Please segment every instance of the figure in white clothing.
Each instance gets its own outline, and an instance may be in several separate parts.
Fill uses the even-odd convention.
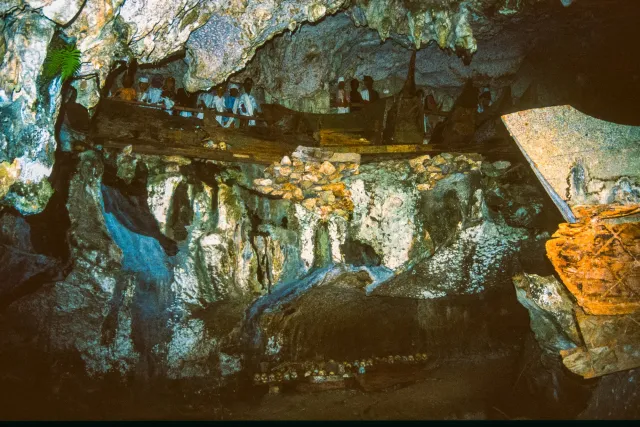
[[[152,78],[151,87],[145,92],[140,101],[161,106],[165,108],[169,114],[173,114],[171,110],[175,104],[173,100],[168,97],[163,95],[163,79],[161,75],[157,75]]]
[[[339,114],[349,113],[349,102],[345,88],[345,81],[344,77],[339,77],[338,82],[338,90],[337,95],[336,102],[338,109]]]
[[[198,98],[198,103],[197,101],[198,108],[202,107],[209,108],[213,108],[214,104],[214,95],[210,92],[205,92],[201,94],[200,94]]]
[[[157,75],[152,78],[151,86],[144,94],[141,100],[142,102],[146,102],[152,104],[159,104],[162,100],[162,95],[163,89],[162,91],[163,80],[162,76]]]
[[[372,77],[367,75],[363,78],[365,89],[361,91],[361,95],[362,99],[365,103],[378,101],[379,95],[377,91],[373,87],[374,82]]]
[[[237,99],[234,105],[233,112],[234,114],[238,114],[246,116],[253,116],[257,113],[261,113],[261,109],[255,98],[251,93],[253,83],[251,79],[247,78],[244,84],[245,93],[241,97]],[[256,120],[249,120],[248,126],[256,126]]]
[[[225,97],[225,107],[228,112],[232,112],[237,101],[240,95],[239,92],[240,86],[234,82],[229,85],[229,95]],[[230,118],[227,122],[226,127],[232,127],[239,128],[240,123],[238,118]]]
[[[213,97],[213,105],[216,111],[221,112],[225,112],[225,106],[224,89],[222,86],[218,86],[216,90],[216,96]],[[229,119],[228,117],[220,116],[216,116],[216,120],[221,126],[228,127],[227,123],[228,123]]]
[[[149,86],[149,81],[147,77],[140,77],[138,81],[137,101],[141,102],[145,102],[145,97],[150,85]]]

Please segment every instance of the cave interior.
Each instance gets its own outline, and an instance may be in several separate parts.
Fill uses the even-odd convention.
[[[636,50],[640,2],[618,0],[118,0],[11,0],[0,6],[0,404],[0,419],[15,420],[397,420],[639,419],[638,369],[640,362],[640,58]],[[216,107],[214,93],[225,103],[234,84],[261,108]],[[348,94],[354,81],[374,99],[340,104],[341,79]],[[147,82],[163,91],[156,104],[144,97]]]

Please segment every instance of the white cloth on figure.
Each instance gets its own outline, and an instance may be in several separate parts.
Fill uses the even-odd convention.
[[[363,89],[365,90],[361,90],[360,93],[363,101],[368,101],[370,100],[369,95],[369,90],[367,89]]]
[[[207,109],[208,108],[213,108],[214,104],[214,97],[212,94],[208,93],[203,93],[199,95],[199,96],[197,104],[200,105],[201,103],[205,105]]]
[[[207,92],[203,93],[201,93],[198,97],[197,104],[198,108],[201,104],[204,104],[206,108],[212,108],[213,104],[213,95]],[[204,119],[204,113],[198,113],[197,116],[198,119]]]
[[[153,104],[159,103],[161,101],[162,95],[162,89],[160,88],[156,88],[150,87],[145,93],[142,100],[143,102],[147,102]]]
[[[254,116],[254,112],[262,112],[259,105],[251,94],[244,93],[241,97],[237,98],[234,104],[233,111],[234,114],[238,114],[246,116]],[[256,124],[255,120],[249,120],[248,126],[255,126]]]
[[[221,97],[217,95],[213,97],[213,104],[217,112],[225,112],[225,101],[224,97]],[[228,118],[221,116],[216,116],[216,120],[221,126],[225,126],[226,128],[226,124],[228,120]]]
[[[173,106],[174,108],[175,103],[174,101],[166,97],[162,97],[161,96],[160,101],[166,110],[165,111],[169,114],[171,115],[173,111],[172,110]]]
[[[343,89],[339,89],[338,91],[336,100],[339,105],[348,102],[346,91]],[[340,114],[349,113],[350,111],[349,105],[345,107],[338,107],[338,113]]]

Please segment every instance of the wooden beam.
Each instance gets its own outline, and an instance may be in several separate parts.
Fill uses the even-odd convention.
[[[167,108],[160,104],[153,104],[137,101],[129,101],[113,97],[108,100],[124,103],[131,105],[135,105],[159,110],[172,111],[172,110],[189,112],[200,113],[213,114],[217,116],[237,118],[245,120],[267,121],[267,119],[256,116],[248,116],[225,112],[219,112],[212,109],[201,109],[178,106],[176,105],[171,108]]]

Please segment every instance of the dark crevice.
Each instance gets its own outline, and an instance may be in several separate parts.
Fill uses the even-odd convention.
[[[116,175],[115,169],[105,165],[102,188],[105,212],[113,214],[122,225],[134,233],[155,238],[169,256],[174,256],[178,250],[177,243],[163,234],[160,230],[157,221],[150,211],[147,202],[147,191],[146,186],[148,171],[143,162],[137,162],[134,178],[130,184],[126,183]]]

